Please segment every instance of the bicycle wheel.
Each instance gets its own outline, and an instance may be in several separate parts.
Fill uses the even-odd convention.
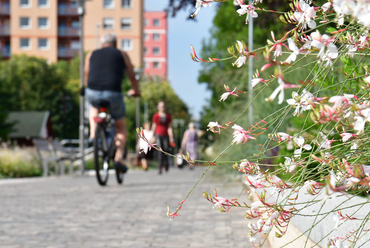
[[[123,172],[116,169],[116,176],[117,182],[118,184],[122,184],[123,182],[124,177],[124,173],[121,173]],[[113,154],[115,154],[116,150],[116,149],[115,145],[113,149]]]
[[[109,162],[110,158],[109,157],[106,139],[106,136],[103,128],[101,125],[97,125],[97,128],[95,133],[94,144],[94,165],[96,173],[96,177],[98,182],[101,186],[105,186],[107,182],[109,174]]]

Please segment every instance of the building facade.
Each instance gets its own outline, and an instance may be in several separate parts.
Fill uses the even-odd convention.
[[[3,58],[8,58],[13,54],[24,54],[46,58],[50,62],[55,62],[61,59],[69,60],[75,56],[79,51],[80,47],[79,38],[80,30],[78,10],[77,4],[71,0],[0,0],[0,52]],[[117,36],[117,47],[127,52],[131,59],[134,67],[143,67],[143,44],[142,40],[143,34],[143,0],[87,0],[84,21],[84,51],[90,51],[100,46],[100,37],[103,33],[114,32]]]
[[[144,46],[143,50],[144,54],[144,75],[151,76],[156,76],[162,78],[167,78],[167,20],[165,12],[144,12],[144,34],[143,38],[144,42]]]

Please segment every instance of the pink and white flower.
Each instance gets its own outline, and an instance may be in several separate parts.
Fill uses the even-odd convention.
[[[342,242],[345,239],[341,237],[334,237],[329,240],[328,248],[344,248]]]
[[[259,73],[257,69],[256,76],[255,74],[254,79],[251,80],[251,84],[252,88],[255,87],[258,83],[262,82],[267,86],[268,86],[266,82],[270,81],[268,80],[264,80],[266,79],[261,78]]]
[[[303,148],[305,150],[311,150],[312,146],[308,144],[304,144],[305,141],[303,137],[301,135],[299,138],[295,137],[293,139],[295,143],[299,148],[294,151],[294,157],[296,158],[300,158],[302,153]]]
[[[218,101],[222,102],[220,101],[224,101],[229,97],[227,96],[232,95],[239,96],[235,93],[236,89],[236,86],[233,91],[230,90],[228,86],[224,85],[225,88],[227,92],[226,92],[222,94],[220,100]]]
[[[235,1],[239,4],[240,8],[240,9],[237,10],[237,12],[239,15],[240,16],[246,14],[247,14],[245,23],[247,24],[251,15],[252,18],[257,18],[258,16],[258,15],[255,11],[255,7],[252,5],[247,5],[242,1]]]
[[[221,129],[225,128],[223,127],[222,126],[217,123],[219,122],[209,122],[207,126],[208,127],[207,131],[208,130],[212,131],[210,132],[219,133],[220,135]],[[219,130],[215,130],[216,127]]]
[[[147,142],[140,142],[140,147],[139,145],[140,153],[144,152],[146,154],[151,150],[152,146],[156,145],[158,144],[151,144]]]
[[[319,133],[323,140],[319,146],[319,149],[330,149],[331,147],[331,143],[334,142],[334,139],[330,140],[329,141],[328,137],[321,132]]]
[[[316,17],[316,12],[314,7],[312,6],[311,6],[303,0],[299,0],[299,4],[295,7],[297,7],[297,9],[293,14],[294,19],[300,24],[302,25],[302,29],[307,29],[307,27],[311,29],[315,28],[316,27],[316,23],[314,20]]]
[[[279,104],[283,103],[285,95],[284,93],[284,89],[296,88],[300,88],[301,86],[299,85],[291,84],[287,82],[284,81],[283,75],[279,73],[276,77],[277,77],[279,86],[275,89],[269,97],[264,100],[271,103],[278,95],[278,104]]]
[[[284,166],[285,164],[286,171],[290,173],[293,172],[298,165],[298,164],[294,159],[293,157],[293,159],[289,157],[284,157],[285,159]]]
[[[324,12],[327,12],[332,5],[332,3],[330,2],[328,2],[324,4],[323,5],[321,8]]]
[[[290,63],[295,61],[299,53],[299,49],[295,44],[292,38],[289,38],[288,40],[288,44],[289,48],[292,52],[290,56],[283,62],[287,63]]]
[[[341,138],[342,136],[342,141],[343,143],[348,141],[351,137],[358,137],[357,135],[350,133],[344,133],[346,132],[340,134]]]
[[[334,103],[332,107],[333,109],[337,109],[341,107],[343,102],[347,103],[348,105],[348,98],[345,96],[332,96],[328,101],[328,102],[333,103]]]
[[[246,63],[246,61],[247,57],[244,54],[245,51],[243,43],[241,41],[237,40],[237,44],[239,55],[238,59],[233,63],[232,62],[233,67],[235,65],[239,68]]]
[[[311,109],[313,102],[314,104],[315,97],[309,92],[305,89],[302,92],[301,96],[299,96],[297,92],[292,92],[292,99],[288,99],[287,102],[288,104],[294,106],[295,108],[295,112],[294,110],[293,116],[295,116],[299,115],[303,112]]]
[[[266,100],[266,101],[270,101],[270,102],[274,100],[275,99],[277,95],[279,95],[278,100],[278,104],[281,104],[284,100],[284,87],[285,83],[283,79],[280,77],[278,77],[278,83],[279,85]]]
[[[233,124],[235,125],[231,128],[234,129],[233,135],[233,139],[232,143],[236,143],[238,144],[243,143],[243,144],[249,140],[247,139],[256,139],[256,138],[249,135],[247,135],[251,133],[250,132],[245,130],[241,127],[239,125]]]
[[[284,44],[282,40],[276,40],[275,37],[274,32],[271,31],[271,35],[273,40],[275,43],[271,46],[270,51],[271,51],[275,50],[274,55],[274,60],[277,60],[275,59],[283,54],[282,47],[282,46],[287,47],[285,48],[289,50],[289,48]]]
[[[281,141],[288,140],[292,138],[292,136],[286,133],[282,132],[278,132],[278,134],[280,138]]]
[[[191,15],[191,17],[195,17],[198,13],[203,5],[203,7],[211,6],[210,2],[211,2],[213,1],[201,0],[197,0],[195,4],[196,11]]]
[[[334,38],[332,37],[331,39],[327,34],[321,35],[318,31],[311,33],[312,42],[311,43],[312,46],[317,48],[320,49],[319,54],[318,52],[318,57],[322,58],[325,54],[325,48],[327,48],[327,56],[331,58],[332,59],[334,59],[338,57],[338,51],[337,47],[333,44]]]

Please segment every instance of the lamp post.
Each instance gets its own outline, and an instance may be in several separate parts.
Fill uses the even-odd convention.
[[[248,97],[251,102],[253,99],[252,83],[253,65],[253,58],[251,55],[249,58],[249,68],[248,79],[249,83],[248,92]],[[248,47],[249,51],[253,51],[253,19],[252,15],[249,15],[248,32]],[[253,122],[253,107],[252,103],[249,107],[248,116],[249,114],[249,123],[252,124]],[[253,0],[249,0],[249,4],[251,5],[253,4]]]
[[[140,127],[140,97],[137,97],[136,100],[136,129]],[[135,75],[135,77],[138,82],[140,81],[143,71],[143,69],[141,68],[136,68],[134,69]],[[137,144],[138,136],[138,135],[136,135],[136,142]]]
[[[89,0],[72,0],[73,2],[77,2],[78,4],[79,26],[80,24],[80,38],[79,36],[80,42],[80,88],[84,87],[84,44],[83,40],[84,34],[83,29],[84,31],[83,24],[83,19],[85,12],[85,2]],[[84,149],[84,111],[85,107],[84,100],[84,96],[80,96],[80,113],[79,134],[79,145],[81,157],[81,174],[83,175],[85,171],[85,163],[84,156],[85,158]]]

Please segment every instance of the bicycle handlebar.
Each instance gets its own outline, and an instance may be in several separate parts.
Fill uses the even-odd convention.
[[[123,95],[129,98],[134,97],[139,97],[142,95],[140,94],[134,94],[126,93]]]

